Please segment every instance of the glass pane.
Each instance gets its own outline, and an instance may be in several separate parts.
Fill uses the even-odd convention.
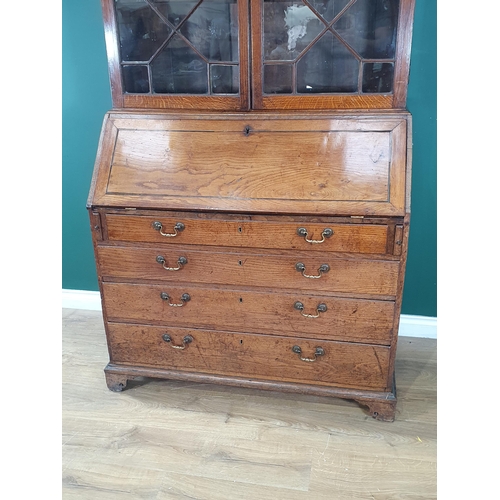
[[[211,65],[211,89],[213,94],[237,94],[239,91],[239,66],[233,66]]]
[[[362,91],[366,93],[388,93],[392,92],[393,77],[394,71],[394,67],[393,63],[365,63],[363,69],[363,78]]]
[[[327,32],[297,63],[297,92],[304,93],[357,92],[358,88],[359,62],[331,32]]]
[[[295,60],[300,54],[325,27],[324,23],[319,20],[312,10],[301,2],[293,1],[265,0],[264,5],[263,23],[264,39],[263,55],[265,61],[272,60]]]
[[[174,35],[163,50],[154,60],[151,64],[152,82],[154,93],[173,93],[204,94],[208,93],[208,88],[207,65],[185,42],[179,35]]]
[[[398,19],[399,0],[357,0],[341,17],[333,26],[346,42],[362,57],[368,59],[389,59],[394,58],[395,52],[397,19]]]
[[[309,0],[309,2],[312,6],[327,22],[331,22],[349,2],[351,0]]]
[[[238,12],[236,0],[204,0],[189,17],[179,30],[206,59],[213,61],[223,61],[234,62],[238,61]]]
[[[269,64],[264,66],[264,77],[263,90],[265,94],[286,93],[292,93],[292,65],[286,64]]]
[[[149,86],[148,73],[147,66],[123,66],[122,71],[123,79],[124,91],[128,93],[149,93]]]
[[[155,5],[165,18],[175,26],[178,26],[192,10],[196,5],[198,0],[152,0]]]
[[[172,31],[150,7],[144,0],[115,0],[117,20],[120,44],[120,55],[122,61],[148,61],[160,47],[163,42],[168,38]]]

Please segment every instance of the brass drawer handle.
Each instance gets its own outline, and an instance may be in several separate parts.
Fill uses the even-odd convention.
[[[313,244],[319,244],[324,242],[326,238],[330,238],[334,233],[334,231],[330,228],[325,228],[322,232],[321,234],[322,238],[321,240],[314,240],[308,239],[308,232],[306,228],[301,227],[297,229],[297,234],[304,237],[306,242]]]
[[[183,344],[179,346],[180,345],[174,345],[171,338],[168,334],[164,334],[163,333],[162,338],[165,342],[169,343],[170,347],[174,348],[175,349],[184,350],[187,346],[190,343],[194,340],[192,336],[188,335],[186,335],[183,339]]]
[[[316,279],[321,278],[322,275],[330,270],[330,266],[327,264],[321,264],[318,270],[319,275],[311,275],[305,274],[305,265],[300,262],[295,265],[296,270],[302,273],[303,276],[307,278]]]
[[[322,303],[318,304],[317,309],[316,307],[317,314],[315,315],[310,314],[306,314],[303,312],[304,308],[304,304],[299,301],[296,301],[294,305],[295,309],[300,311],[302,315],[303,316],[309,318],[318,318],[322,312],[326,312],[327,308],[326,304]]]
[[[181,299],[182,303],[178,304],[171,303],[170,301],[171,299],[169,295],[165,292],[161,292],[160,296],[162,300],[169,300],[168,305],[174,307],[180,307],[184,306],[186,302],[190,301],[190,296],[188,293],[184,293],[181,297]]]
[[[173,237],[177,236],[179,231],[180,232],[185,229],[185,225],[181,222],[177,222],[174,227],[174,233],[165,233],[162,231],[163,227],[162,223],[157,221],[154,221],[152,225],[153,229],[159,231],[162,236],[167,237]]]
[[[300,360],[306,362],[314,362],[317,360],[318,356],[322,356],[326,354],[325,353],[324,349],[320,347],[316,347],[315,353],[314,354],[314,358],[310,358],[304,357],[302,356],[302,352],[300,346],[296,345],[292,347],[292,351],[297,354],[298,354]]]
[[[156,257],[156,261],[160,264],[162,264],[163,268],[168,271],[177,271],[181,269],[186,263],[187,265],[187,258],[180,256],[177,262],[178,266],[179,267],[167,267],[165,258],[160,255]]]

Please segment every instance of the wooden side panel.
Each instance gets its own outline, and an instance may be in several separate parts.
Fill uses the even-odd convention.
[[[403,295],[404,283],[406,271],[406,266],[408,251],[408,247],[410,223],[410,214],[407,214],[404,221],[402,233],[400,264],[400,271],[398,281],[398,289],[395,303],[393,324],[394,330],[394,334],[391,342],[391,346],[387,384],[391,384],[394,376],[395,361],[397,349],[399,327],[400,323],[401,310]]]
[[[107,52],[109,74],[113,106],[115,108],[120,108],[124,106],[123,97],[123,91],[121,75],[120,58],[119,52],[118,29],[114,9],[114,2],[111,0],[101,0],[103,15],[106,48]]]
[[[381,344],[390,344],[394,311],[394,301],[385,301],[339,298],[308,292],[285,293],[280,290],[251,290],[208,287],[188,283],[184,284],[143,285],[104,282],[102,286],[108,321],[158,324],[157,325],[205,328],[216,330],[248,332],[281,333],[286,335]],[[318,304],[326,304],[327,310],[315,318],[305,317],[301,314],[318,315]],[[303,304],[303,311],[297,310],[294,304],[299,301]],[[183,294],[189,294],[189,301],[182,301]],[[167,293],[169,300],[161,299],[161,293]]]
[[[280,249],[293,249],[310,251],[367,253],[386,254],[388,225],[362,225],[292,222],[268,222],[240,220],[236,218],[224,220],[197,219],[189,217],[175,217],[165,216],[155,217],[109,214],[105,216],[109,241],[149,242],[168,245],[172,244],[199,245]],[[164,234],[175,234],[175,226],[180,222],[185,228],[174,236],[163,236],[159,231],[154,229],[154,222],[160,222]],[[297,233],[300,228],[306,229],[308,239],[312,241],[325,240],[321,243],[308,243],[305,238]],[[324,229],[330,229],[334,232],[331,237],[322,237]]]
[[[305,383],[312,382],[322,386],[335,385],[345,387],[384,390],[388,367],[389,349],[385,347],[326,341],[314,341],[306,339],[275,336],[227,333],[223,332],[109,323],[108,335],[111,346],[111,361],[115,363],[158,367],[207,373]],[[312,359],[318,346],[325,351],[313,362],[301,361],[291,348],[296,345],[300,346],[302,357]],[[167,333],[172,340],[166,343],[161,337]],[[190,336],[192,341],[184,345],[183,338]],[[186,349],[176,349],[171,346],[175,345]]]
[[[406,107],[407,90],[409,78],[411,46],[413,30],[413,25],[415,0],[401,0],[399,20],[397,31],[398,31],[398,37],[396,49],[396,61],[394,79],[394,91],[393,108],[402,108]]]
[[[168,248],[140,248],[109,246],[98,246],[97,255],[102,277],[106,281],[115,281],[119,279],[140,280],[152,280],[171,283],[186,282],[226,285],[253,286],[272,288],[278,283],[285,289],[320,291],[329,294],[339,292],[354,294],[379,295],[395,297],[400,263],[396,261],[336,258],[330,254],[288,253],[284,255],[243,251],[202,251],[182,246],[169,245]],[[304,264],[304,271],[297,270],[297,264]],[[179,261],[182,257],[187,263],[180,266]],[[327,272],[320,271],[321,267],[327,265]],[[164,262],[158,262],[158,257],[162,258]],[[164,267],[178,270],[169,270]]]

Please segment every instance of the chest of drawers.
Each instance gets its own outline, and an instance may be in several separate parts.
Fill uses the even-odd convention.
[[[374,112],[361,116],[346,112],[305,114],[211,114],[114,111],[105,117],[88,204],[110,359],[105,371],[108,387],[115,392],[124,389],[128,380],[138,376],[206,382],[354,399],[366,406],[373,417],[393,421],[396,401],[394,367],[408,237],[411,148],[411,120],[407,112]]]

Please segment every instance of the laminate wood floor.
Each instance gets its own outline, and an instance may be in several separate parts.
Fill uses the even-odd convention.
[[[357,403],[346,400],[295,395],[230,387],[148,379],[131,380],[123,393],[113,393],[106,388],[103,369],[108,360],[103,322],[100,312],[63,309],[63,384],[62,499],[67,500],[197,499],[212,500],[354,500],[436,499],[436,340],[400,337],[396,366],[398,403],[395,423],[374,421]]]

